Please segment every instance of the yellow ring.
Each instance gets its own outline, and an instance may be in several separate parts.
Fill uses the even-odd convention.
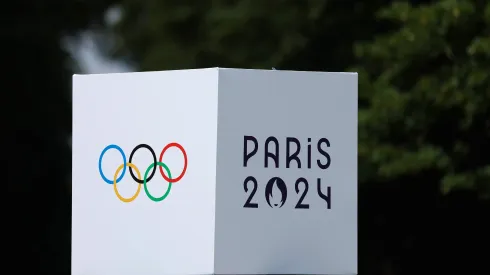
[[[138,186],[138,188],[136,192],[133,196],[129,198],[125,198],[121,196],[117,189],[116,183],[119,172],[124,168],[124,164],[121,164],[117,169],[115,173],[114,178],[113,184],[115,193],[116,195],[121,201],[126,202],[130,202],[136,199],[140,192],[142,184],[137,184]],[[135,165],[131,163],[127,163],[126,165],[136,171],[138,179],[141,180],[141,175],[139,170]]]

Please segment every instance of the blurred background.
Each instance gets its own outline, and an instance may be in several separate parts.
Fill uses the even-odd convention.
[[[71,190],[71,78],[73,73],[103,73],[211,67],[229,67],[289,70],[356,71],[359,77],[359,274],[414,274],[428,272],[444,274],[490,274],[490,0],[393,1],[385,0],[353,1],[347,0],[26,0],[8,2],[2,10],[2,43],[6,48],[1,61],[9,74],[4,80],[6,136],[6,151],[3,156],[8,168],[8,189],[3,238],[6,268],[13,273],[48,274],[70,274]]]

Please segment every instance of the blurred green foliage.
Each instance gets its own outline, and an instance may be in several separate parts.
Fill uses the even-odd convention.
[[[361,59],[357,70],[360,74],[360,99],[369,107],[361,109],[359,129],[360,143],[359,147],[360,163],[366,172],[364,181],[392,181],[412,175],[420,175],[420,180],[424,180],[424,173],[437,173],[443,193],[456,188],[474,188],[483,197],[490,196],[490,112],[490,1],[445,0],[422,6],[413,6],[406,2],[397,2],[378,11],[378,18],[392,22],[398,26],[394,32],[376,36],[374,40],[366,43],[358,43],[355,48],[356,55]]]
[[[371,39],[373,34],[386,29],[388,25],[375,21],[375,11],[392,1],[386,0],[357,1],[345,0],[307,0],[303,1],[285,0],[262,1],[246,0],[205,0],[199,1],[145,0],[124,0],[123,5],[124,14],[122,20],[115,28],[122,38],[118,41],[117,56],[132,61],[140,70],[154,70],[218,66],[223,67],[272,68],[303,70],[338,70],[354,64],[353,42]]]

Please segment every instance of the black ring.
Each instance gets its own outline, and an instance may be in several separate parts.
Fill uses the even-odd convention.
[[[153,157],[154,165],[153,164],[153,169],[150,175],[147,179],[146,181],[147,183],[151,180],[155,173],[157,164],[157,160],[156,155],[152,148],[148,145],[146,144],[141,144],[137,146],[136,146],[131,153],[129,159],[129,163],[132,163],[132,159],[134,154],[137,150],[141,148],[145,148],[149,150],[151,153]],[[132,178],[138,183],[143,184],[144,182],[144,180],[139,180],[141,179],[136,178],[131,167],[129,167],[129,171]],[[142,170],[143,174],[145,170]]]

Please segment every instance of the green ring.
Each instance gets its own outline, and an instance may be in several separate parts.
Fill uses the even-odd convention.
[[[159,197],[153,197],[149,192],[147,186],[147,177],[151,169],[156,165],[160,166],[164,168],[168,174],[168,179],[172,179],[171,173],[167,165],[161,162],[157,162],[156,164],[154,163],[150,164],[145,173],[143,183],[145,192],[149,198],[153,201],[157,202],[162,201],[167,197],[170,192],[172,184],[169,181],[167,190],[163,196],[158,198]]]

